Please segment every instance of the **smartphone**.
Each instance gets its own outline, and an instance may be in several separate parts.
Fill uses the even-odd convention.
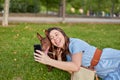
[[[41,45],[39,44],[34,44],[34,52],[37,53],[36,50],[41,50]]]

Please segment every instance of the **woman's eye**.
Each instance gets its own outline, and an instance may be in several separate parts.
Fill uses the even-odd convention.
[[[58,34],[54,35],[57,36],[58,36]]]
[[[50,39],[53,39],[53,37],[50,37]]]

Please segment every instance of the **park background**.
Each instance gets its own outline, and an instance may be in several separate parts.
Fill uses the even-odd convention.
[[[63,14],[64,13],[61,11],[65,11],[62,9],[65,9],[66,14],[64,15],[71,17],[69,16],[74,16],[75,18],[75,16],[79,17],[77,16],[88,17],[120,17],[120,0],[106,0],[108,1],[100,0],[9,0],[9,12],[11,16],[12,14],[10,13],[18,13],[17,16],[20,13],[33,13],[35,15],[43,16],[45,15],[49,16],[48,15],[61,17]],[[4,11],[4,1],[6,0],[0,0],[0,12],[3,13]],[[28,16],[30,16],[29,14]]]
[[[38,39],[37,38],[36,33],[38,32],[44,36],[45,36],[43,31],[48,28],[51,27],[59,27],[63,29],[69,37],[74,37],[79,38],[84,40],[90,44],[95,46],[101,49],[108,47],[114,48],[116,49],[120,49],[120,18],[120,0],[110,0],[106,1],[102,0],[101,1],[97,0],[0,0],[0,53],[0,80],[70,80],[70,76],[67,72],[54,68],[53,71],[49,72],[48,71],[46,66],[42,64],[35,62],[33,56],[33,46],[34,44],[38,44],[40,43]],[[7,25],[3,25],[5,12],[5,1],[9,1],[9,9],[7,18],[6,18],[8,23]],[[21,18],[26,19],[33,19],[34,16],[34,19],[39,19],[41,18],[45,21],[43,22],[38,21],[36,24],[36,20],[29,21],[19,21],[20,17]],[[98,21],[102,19],[108,20],[112,20],[112,22],[104,22],[106,21],[98,22],[88,22],[87,23],[87,19],[94,20],[92,19],[97,19]],[[86,20],[85,22],[73,21],[74,23],[65,21],[67,18],[78,19]],[[61,19],[60,21],[56,22],[53,21],[52,23],[47,20],[48,18],[51,19]],[[16,18],[19,20],[13,20],[15,21],[10,20],[11,16],[12,18]]]

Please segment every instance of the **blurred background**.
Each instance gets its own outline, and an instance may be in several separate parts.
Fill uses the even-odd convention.
[[[40,43],[36,36],[37,31],[38,32],[42,35],[45,36],[43,31],[48,28],[54,26],[58,26],[62,28],[70,37],[76,37],[82,39],[95,46],[101,49],[108,47],[115,48],[120,50],[120,0],[0,0],[0,56],[0,80],[57,80],[70,80],[70,74],[64,71],[54,68],[52,72],[48,72],[46,65],[36,63],[34,60],[33,55],[33,46],[34,44],[38,44]],[[40,24],[34,24],[37,23],[44,22]],[[60,23],[63,21],[65,24]],[[56,23],[51,23],[51,22],[55,22]],[[8,26],[9,27],[4,27],[4,26]],[[19,24],[17,23],[20,22]]]
[[[65,14],[66,17],[105,17],[120,18],[120,0],[10,0],[9,5],[10,3],[9,8],[9,16],[50,16],[61,17]],[[4,12],[4,1],[6,0],[0,0],[0,15],[1,17]]]

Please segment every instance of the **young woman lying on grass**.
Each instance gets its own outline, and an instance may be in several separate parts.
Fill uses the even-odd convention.
[[[35,57],[34,55],[35,61],[36,61],[40,63],[46,64],[57,68],[60,69],[70,72],[71,74],[75,72],[80,70],[80,66],[88,67],[92,67],[95,70],[98,76],[104,80],[120,80],[120,50],[118,50],[110,48],[104,48],[103,50],[99,50],[99,49],[95,47],[90,45],[86,42],[80,39],[76,38],[69,38],[62,29],[55,27],[51,28],[50,28],[46,31],[48,31],[48,35],[47,36],[54,47],[52,48],[56,48],[61,50],[63,52],[57,55],[59,56],[60,58],[62,54],[66,55],[66,61],[61,61],[52,59],[45,54],[44,52],[37,50],[37,52],[41,54],[38,54],[34,53]],[[92,63],[92,66],[91,65]]]

